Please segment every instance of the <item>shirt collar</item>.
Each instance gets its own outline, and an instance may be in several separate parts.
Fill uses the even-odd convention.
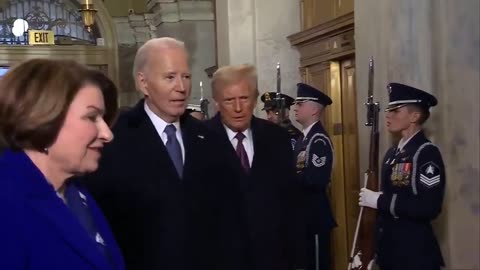
[[[169,123],[165,121],[154,113],[149,107],[145,101],[144,104],[144,109],[147,114],[152,122],[155,128],[160,135],[164,132],[166,126],[170,124],[173,124],[176,128],[177,132],[181,131],[180,130],[180,122],[177,120],[176,122],[170,123]]]
[[[315,122],[310,125],[305,129],[302,131],[304,136],[304,137],[308,137],[307,136],[309,132],[312,128],[318,121]]]
[[[238,132],[235,132],[229,128],[225,125],[224,126],[225,129],[230,142],[231,141],[236,138],[235,137]],[[245,138],[249,141],[250,141],[252,137],[252,133],[250,127],[242,132],[245,136]]]

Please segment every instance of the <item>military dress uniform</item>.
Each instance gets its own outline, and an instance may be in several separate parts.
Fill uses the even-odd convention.
[[[302,132],[293,125],[290,119],[286,119],[280,123],[280,126],[284,127],[288,132],[292,146],[292,150],[294,148],[298,140],[302,135]]]
[[[294,126],[289,118],[284,120],[278,125],[287,129],[293,149],[298,139],[302,134],[302,132]],[[268,111],[272,110],[274,111],[278,110],[277,105],[273,99],[278,94],[275,92],[266,92],[261,96],[261,100],[264,104],[263,110]],[[293,98],[285,94],[280,93],[280,97],[285,100],[285,108],[290,109],[294,102]]]
[[[327,195],[327,188],[330,182],[331,173],[333,165],[333,146],[329,136],[323,127],[320,120],[303,131],[307,134],[301,137],[295,145],[294,154],[296,158],[296,167],[298,179],[301,183],[306,204],[305,208],[307,228],[307,270],[315,270],[318,263],[318,269],[322,270],[326,270],[330,269],[330,232],[336,225]],[[326,106],[332,103],[330,98],[318,90],[305,84],[298,84],[298,96],[295,101],[299,103],[307,101],[312,101],[317,102]]]
[[[394,146],[387,151],[382,164],[382,192],[377,201],[378,210],[377,227],[377,262],[382,270],[439,270],[444,263],[438,243],[432,229],[431,222],[440,214],[444,195],[445,183],[445,169],[441,154],[438,148],[427,139],[424,133],[421,129],[403,145]],[[435,97],[421,90],[400,84],[392,83],[388,87],[390,91],[390,102],[387,111],[396,109],[407,104],[416,104],[427,109],[437,104]]]

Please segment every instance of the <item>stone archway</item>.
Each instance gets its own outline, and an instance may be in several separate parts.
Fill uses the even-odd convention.
[[[118,71],[119,64],[118,61],[118,40],[116,28],[112,18],[109,14],[103,2],[99,0],[93,0],[94,6],[98,11],[95,18],[97,26],[99,30],[101,37],[103,37],[105,44],[104,46],[108,49],[109,64],[110,62],[112,67],[108,69],[109,76],[118,84],[118,78],[119,80]],[[76,0],[80,2],[82,0]]]

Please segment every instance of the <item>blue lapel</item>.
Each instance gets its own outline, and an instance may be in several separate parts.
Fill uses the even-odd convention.
[[[112,269],[108,262],[98,250],[94,243],[90,238],[85,230],[76,218],[58,196],[53,188],[47,181],[43,175],[24,152],[8,152],[9,160],[12,160],[13,166],[19,175],[18,184],[23,186],[22,188],[26,190],[26,204],[28,205],[46,219],[51,224],[54,229],[76,253],[82,257],[94,267],[98,269]]]
[[[120,250],[112,233],[107,221],[103,215],[100,209],[88,192],[84,192],[84,190],[80,190],[86,195],[89,209],[96,223],[99,232],[103,238],[106,244],[106,248],[107,248],[112,258],[112,261],[115,265],[114,269],[125,269],[122,255]]]

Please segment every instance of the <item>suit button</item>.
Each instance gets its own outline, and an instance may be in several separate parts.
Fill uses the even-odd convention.
[[[383,228],[380,228],[379,231],[381,233],[383,233]]]

